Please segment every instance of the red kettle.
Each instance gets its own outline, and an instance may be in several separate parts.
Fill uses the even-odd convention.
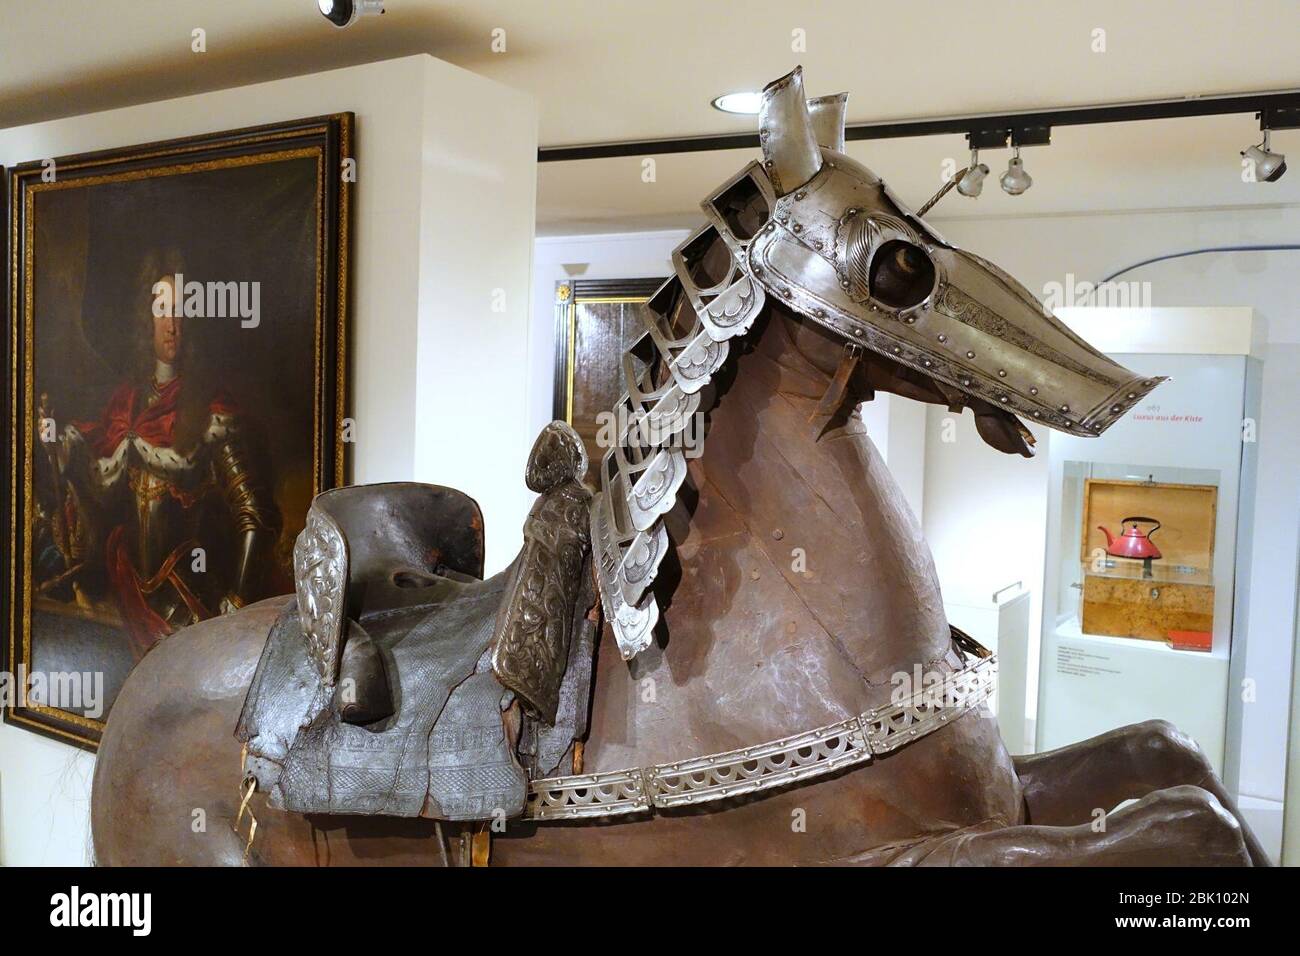
[[[1107,543],[1106,552],[1111,556],[1149,561],[1162,558],[1160,550],[1152,543],[1151,536],[1162,526],[1159,521],[1150,517],[1130,516],[1122,519],[1120,536],[1115,537],[1105,526],[1097,526],[1106,535]],[[1150,532],[1144,532],[1138,527],[1139,523],[1147,523],[1155,525]]]

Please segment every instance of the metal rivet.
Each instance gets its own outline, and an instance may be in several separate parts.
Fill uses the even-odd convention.
[[[1007,374],[1005,370],[1001,369],[997,373],[999,377],[1001,377],[1005,378]]]
[[[1037,395],[1038,391],[1037,387],[1031,387],[1029,390],[1031,395]]]
[[[795,194],[795,199],[800,200],[804,199],[806,195],[805,191],[801,190]]]
[[[927,359],[923,361],[923,365],[928,368],[932,367],[933,363],[931,360]]]
[[[1031,415],[1035,418],[1041,418],[1041,412],[1034,410]]]
[[[851,286],[849,280],[845,279],[846,280],[841,280],[840,284],[842,288],[847,289]]]
[[[813,315],[818,318],[824,318],[826,314],[824,310],[819,308],[813,310]]]
[[[901,354],[902,349],[898,347],[894,347],[891,351],[895,354]]]
[[[1062,405],[1059,410],[1063,413],[1067,413],[1071,410],[1068,405]]]
[[[975,352],[970,350],[966,351],[966,357],[969,359],[975,359]]]
[[[947,336],[944,334],[940,334],[937,338],[940,343],[943,343],[947,341]]]
[[[1110,406],[1113,413],[1117,413],[1121,410],[1122,406],[1118,404]]]
[[[860,327],[858,327],[853,329],[855,336],[862,337],[864,334],[864,330]]]
[[[1136,399],[1137,395],[1136,393],[1130,392],[1126,397],[1130,400]]]
[[[792,225],[792,230],[796,233],[801,233],[803,228],[801,224],[797,223]]]
[[[967,377],[961,379],[961,384],[964,386],[971,386],[971,379]]]

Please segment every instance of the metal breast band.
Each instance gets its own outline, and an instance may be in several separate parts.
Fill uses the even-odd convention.
[[[923,688],[904,700],[796,735],[736,750],[669,763],[591,774],[579,774],[539,779],[531,783],[523,818],[538,821],[579,820],[644,813],[737,797],[815,778],[872,760],[877,755],[886,754],[939,729],[989,698],[996,679],[996,657],[984,656],[946,677],[941,687]]]

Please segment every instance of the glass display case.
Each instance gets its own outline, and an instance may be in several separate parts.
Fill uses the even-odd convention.
[[[1062,522],[1062,554],[1078,554],[1077,575],[1061,575],[1072,594],[1061,595],[1061,608],[1073,606],[1081,633],[1165,642],[1175,649],[1211,651],[1213,643],[1214,598],[1213,561],[1219,478],[1218,470],[1164,467],[1155,465],[1068,461],[1063,466],[1062,507],[1068,518]]]
[[[1260,362],[1252,356],[1250,328],[1235,345],[1179,339],[1189,325],[1170,309],[1164,327],[1151,315],[1142,331],[1169,351],[1108,350],[1118,361],[1141,374],[1170,377],[1110,430],[1095,439],[1053,434],[1050,439],[1047,539],[1035,740],[1038,751],[1052,749],[1145,719],[1167,719],[1196,739],[1220,773],[1231,751],[1232,704],[1230,677],[1243,649],[1255,450],[1242,424],[1258,417],[1252,399]],[[1134,326],[1134,317],[1115,317]]]

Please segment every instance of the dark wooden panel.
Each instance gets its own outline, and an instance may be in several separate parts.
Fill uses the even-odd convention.
[[[644,333],[645,302],[662,283],[662,279],[613,280],[582,280],[557,284],[556,301],[556,375],[553,417],[568,421],[582,437],[591,462],[586,479],[594,485],[604,451],[597,442],[601,413],[612,410],[624,391],[621,363],[623,353]]]

